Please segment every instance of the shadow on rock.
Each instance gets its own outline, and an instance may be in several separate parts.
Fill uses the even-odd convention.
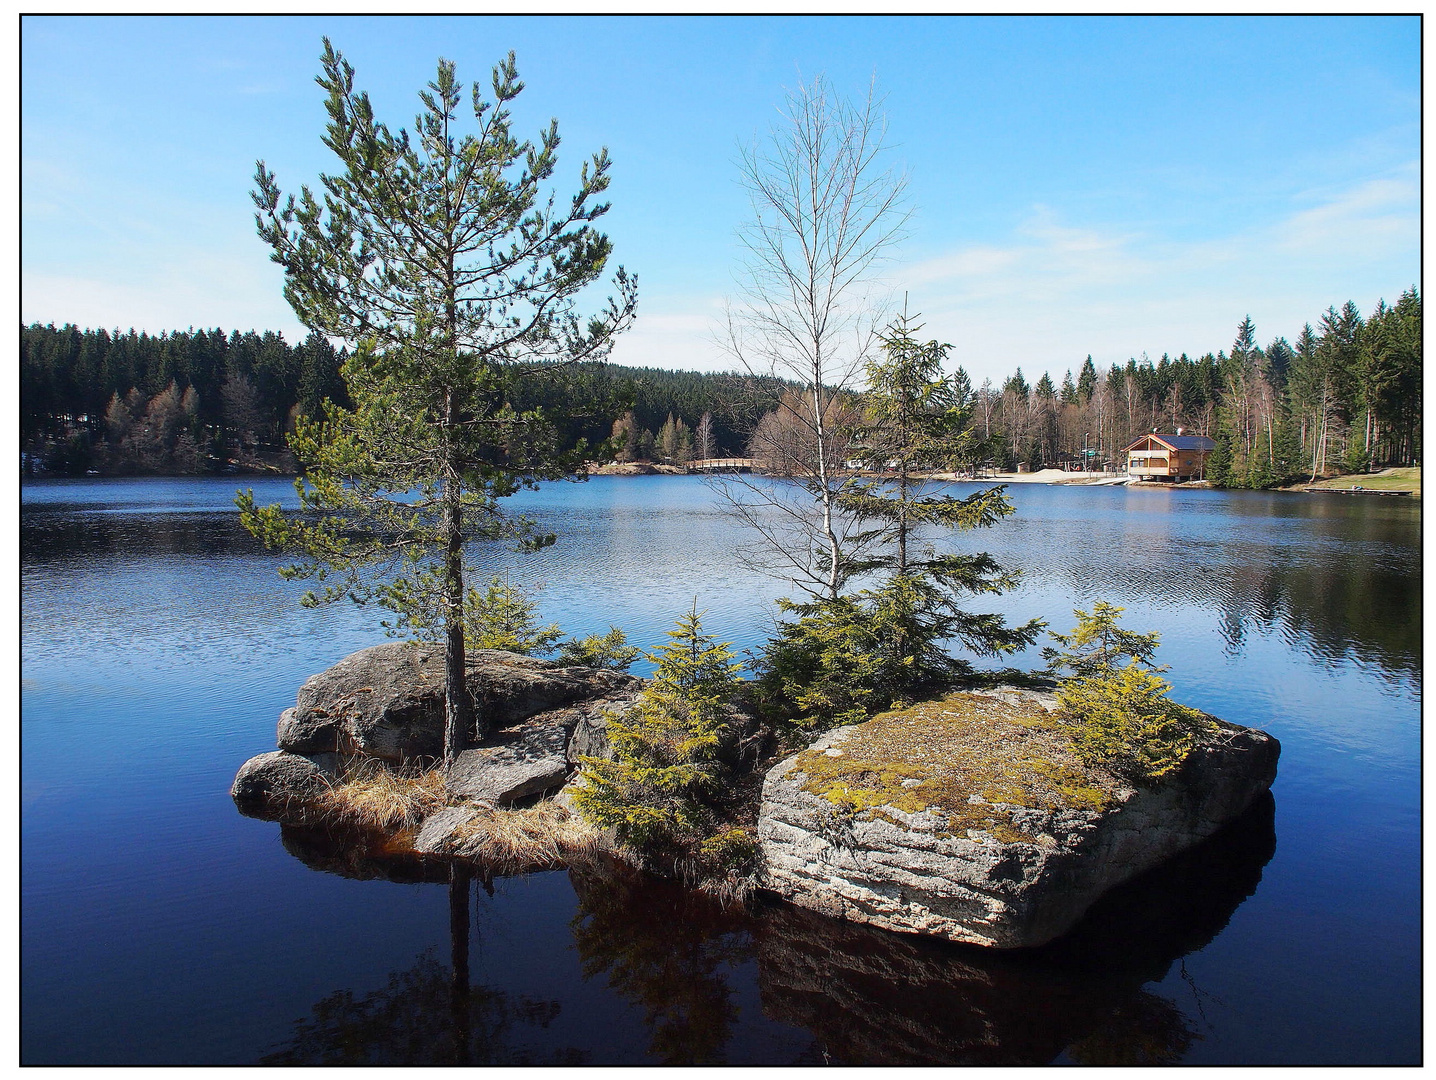
[[[1207,945],[1227,924],[1236,908],[1254,892],[1275,849],[1274,804],[1269,793],[1217,836],[1105,896],[1071,934],[1041,949],[995,952],[833,920],[787,905],[773,905],[762,917],[756,940],[762,1008],[770,1018],[807,1028],[815,1034],[818,1060],[864,1065],[1045,1064],[1064,1053],[1083,1064],[1159,1064],[1179,1062],[1202,1034],[1176,1004],[1141,988],[1164,977],[1175,961]]]

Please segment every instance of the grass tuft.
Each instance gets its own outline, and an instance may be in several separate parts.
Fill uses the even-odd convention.
[[[485,808],[455,832],[454,854],[474,861],[492,873],[507,874],[562,867],[609,850],[606,834],[566,808],[550,800],[522,809]]]
[[[379,761],[367,759],[349,763],[340,779],[319,795],[308,808],[315,817],[336,825],[375,830],[401,830],[417,828],[424,817],[445,805],[446,793],[442,773],[437,769],[414,772],[395,771]]]

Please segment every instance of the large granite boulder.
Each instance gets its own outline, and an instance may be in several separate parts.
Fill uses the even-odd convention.
[[[444,715],[444,656],[442,648],[395,641],[360,650],[304,682],[294,707],[280,716],[277,741],[281,749],[301,754],[329,751],[364,755],[397,762],[442,755]],[[481,721],[489,729],[506,727],[545,711],[638,685],[638,680],[624,674],[579,667],[564,667],[532,657],[494,650],[477,650],[467,657],[466,682]]]
[[[960,694],[830,732],[806,750],[779,763],[765,779],[759,826],[769,889],[792,902],[827,915],[895,930],[1002,948],[1041,946],[1069,930],[1101,894],[1210,836],[1243,812],[1274,780],[1279,745],[1266,733],[1214,721],[1214,731],[1174,773],[1151,785],[1133,785],[1102,769],[1082,764],[1072,752],[1053,696],[1028,690]]]

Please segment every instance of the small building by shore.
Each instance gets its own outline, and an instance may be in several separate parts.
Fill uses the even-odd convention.
[[[1206,436],[1185,434],[1180,427],[1175,435],[1154,433],[1141,436],[1124,449],[1127,459],[1127,471],[1132,477],[1148,480],[1178,482],[1204,478],[1206,458],[1215,448],[1215,442]]]

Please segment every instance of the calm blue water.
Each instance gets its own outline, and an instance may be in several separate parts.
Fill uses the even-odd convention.
[[[1119,894],[1063,947],[1013,958],[829,923],[778,906],[751,916],[719,912],[660,884],[552,873],[500,880],[473,898],[467,991],[454,983],[448,885],[361,879],[369,869],[236,813],[226,789],[244,759],[274,747],[274,721],[308,675],[381,638],[375,612],[345,606],[310,611],[235,521],[232,480],[41,481],[22,489],[22,1060],[26,1063],[201,1063],[454,1060],[455,1030],[474,1062],[967,1062],[1414,1063],[1420,1061],[1420,505],[1409,500],[1285,494],[1015,486],[1016,514],[988,532],[945,541],[1025,569],[1022,586],[985,608],[1071,628],[1071,609],[1101,598],[1127,607],[1126,626],[1160,630],[1175,697],[1232,721],[1271,730],[1284,746],[1273,802],[1209,849]],[[731,553],[742,538],[700,481],[644,476],[548,486],[513,501],[560,535],[559,545],[536,556],[477,551],[478,563],[540,590],[542,615],[576,636],[618,625],[649,648],[696,599],[709,630],[745,649],[765,639],[782,585],[740,569]],[[262,500],[292,500],[286,480],[253,482]]]

